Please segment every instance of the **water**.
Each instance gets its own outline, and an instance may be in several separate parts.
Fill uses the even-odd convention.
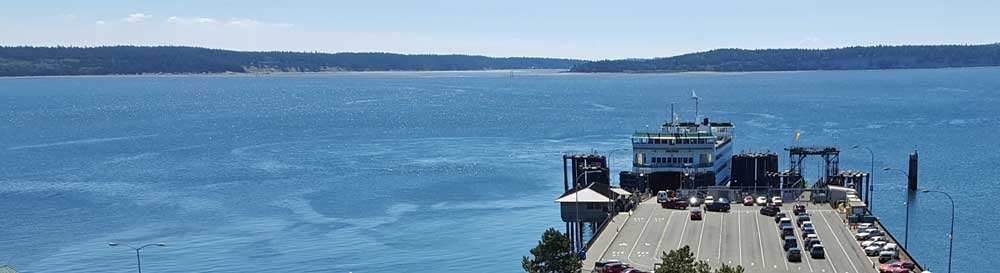
[[[843,148],[842,169],[870,169],[868,151],[849,149],[854,144],[868,145],[877,153],[876,167],[906,168],[906,154],[917,148],[921,155],[921,186],[952,192],[957,205],[955,272],[1000,267],[1000,262],[981,254],[1000,251],[995,235],[998,210],[989,209],[1000,192],[996,129],[1000,127],[1000,68],[729,74],[624,75],[578,75],[543,72],[507,73],[381,73],[291,76],[0,78],[0,258],[24,272],[134,272],[132,251],[106,246],[106,242],[166,242],[168,247],[143,249],[143,268],[149,272],[436,272],[443,268],[482,272],[520,272],[520,261],[547,227],[562,227],[554,200],[561,190],[561,154],[629,147],[628,136],[635,130],[655,126],[667,118],[668,103],[674,101],[686,119],[692,117],[691,89],[703,98],[701,108],[708,116],[737,124],[735,150],[778,151],[793,144],[795,132],[802,131],[801,145],[835,145]],[[941,195],[919,195],[912,211],[909,249],[933,271],[945,271],[949,209]],[[898,173],[877,171],[874,209],[896,236],[903,236],[904,181]],[[613,161],[616,173],[631,164],[621,152]],[[819,159],[807,161],[806,178],[818,175]],[[782,169],[788,166],[782,152]]]

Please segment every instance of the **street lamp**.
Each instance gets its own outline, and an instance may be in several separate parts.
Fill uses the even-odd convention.
[[[908,247],[907,246],[908,240],[908,224],[910,208],[910,203],[909,196],[906,201],[906,208],[904,232],[904,248]],[[907,173],[899,169],[897,169],[889,167],[885,167],[882,171],[894,171],[899,172],[902,176],[903,174],[904,179],[908,179],[908,177]]]
[[[954,212],[955,210],[955,206],[953,198],[947,193],[942,191],[923,189],[922,192],[927,193],[931,193],[931,192],[943,194],[948,198],[951,204],[951,225],[949,235],[949,253],[948,268],[948,272],[951,273],[952,263],[952,253],[954,237],[954,224],[955,216]]]
[[[608,163],[607,165],[609,172],[612,176],[611,180],[613,180],[613,176],[614,172],[612,171],[611,167],[613,164],[613,156],[615,152],[622,151],[627,151],[630,149],[626,148],[616,148],[618,149],[613,149],[609,151],[608,159]],[[619,180],[619,187],[621,186]]]
[[[112,247],[123,246],[133,249],[136,253],[137,264],[138,268],[138,272],[141,273],[141,262],[139,252],[143,249],[150,246],[154,246],[163,247],[167,245],[163,243],[158,243],[146,244],[139,247],[134,247],[127,244],[119,243],[112,243],[114,242],[107,244]]]
[[[875,201],[869,196],[872,192],[874,180],[873,175],[874,177],[874,166],[875,156],[873,150],[867,147],[858,145],[854,145],[853,148],[858,149],[864,149],[870,152],[871,158],[871,171],[869,179],[870,179],[870,183],[868,185],[867,193],[865,197],[869,202],[868,203],[869,210],[872,210],[872,203]]]

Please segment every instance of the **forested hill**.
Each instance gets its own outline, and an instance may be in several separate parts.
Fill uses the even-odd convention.
[[[726,72],[761,71],[839,70],[899,69],[961,67],[1000,66],[1000,43],[986,45],[944,45],[852,47],[832,49],[769,49],[755,50],[733,49],[720,49],[665,58],[643,59],[608,60],[583,63],[572,68],[572,72],[670,72],[703,71]]]
[[[270,52],[248,52],[188,47],[163,46],[153,47],[130,46],[84,47],[0,47],[0,76],[96,75],[165,73],[170,74],[196,73],[291,72],[352,71],[412,71],[457,70],[522,69],[568,69],[583,61],[566,59],[515,57],[503,58],[463,55],[409,55],[385,53],[332,53]]]

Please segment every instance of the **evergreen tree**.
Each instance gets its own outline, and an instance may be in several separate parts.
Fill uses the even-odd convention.
[[[539,244],[529,252],[534,256],[534,259],[524,256],[522,260],[522,268],[529,273],[563,273],[578,272],[582,265],[580,259],[573,250],[573,246],[572,242],[568,236],[551,227],[549,230],[545,231]]]

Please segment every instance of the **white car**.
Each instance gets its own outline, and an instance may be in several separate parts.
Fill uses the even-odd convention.
[[[885,235],[884,232],[876,228],[870,228],[864,231],[874,236],[883,236]]]
[[[713,204],[715,201],[714,197],[710,195],[708,196],[706,196],[704,200],[704,204],[707,205],[705,206]]]
[[[776,206],[782,206],[783,203],[781,197],[773,197],[771,201],[772,204]]]
[[[869,233],[865,232],[861,232],[854,235],[857,241],[863,241],[868,240],[871,236]]]
[[[759,206],[763,206],[767,205],[767,198],[762,196],[756,199],[756,204]]]
[[[865,248],[864,249],[865,255],[871,257],[878,256],[882,249],[881,247],[873,245]]]
[[[870,223],[861,223],[857,228],[857,232],[859,233],[864,232],[869,229],[872,228],[872,224]]]
[[[886,243],[882,248],[881,250],[888,251],[892,251],[897,252],[898,250],[898,245],[893,243]]]
[[[883,245],[886,241],[886,238],[882,236],[874,236],[863,242],[861,242],[861,246],[863,247],[867,247],[872,245],[877,242],[883,242]]]

